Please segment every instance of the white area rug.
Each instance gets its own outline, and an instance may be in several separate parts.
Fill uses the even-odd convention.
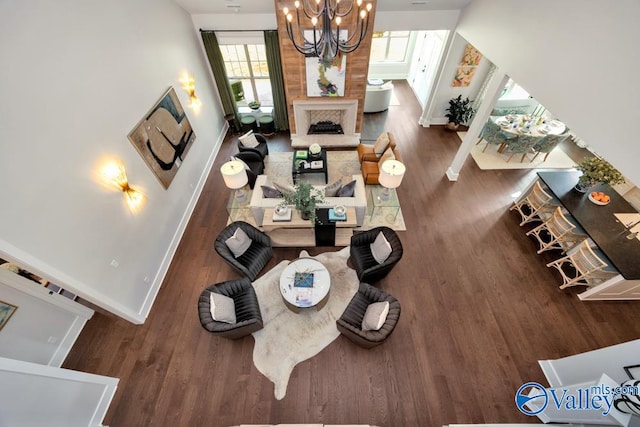
[[[502,154],[497,152],[497,146],[493,145],[488,146],[484,154],[482,151],[487,143],[483,142],[478,145],[474,145],[471,151],[471,155],[480,169],[485,170],[508,169],[561,169],[572,168],[577,164],[558,147],[550,153],[546,161],[543,161],[544,157],[544,153],[539,154],[533,162],[528,161],[534,156],[529,154],[521,164],[521,154],[515,154],[509,163],[507,160],[510,154]],[[457,132],[458,135],[462,141],[467,132]]]
[[[291,372],[297,364],[314,356],[336,339],[339,335],[335,322],[341,316],[349,302],[357,290],[359,282],[355,272],[346,265],[349,254],[349,246],[337,252],[329,252],[313,257],[327,267],[331,275],[331,285],[329,299],[325,306],[319,311],[314,308],[303,309],[298,313],[294,313],[286,307],[279,290],[279,277],[289,261],[283,261],[253,283],[261,309],[264,326],[262,330],[253,333],[255,344],[253,355],[254,364],[259,371],[274,383],[274,394],[276,399],[280,400],[284,398]],[[308,257],[308,252],[302,251],[299,257]]]

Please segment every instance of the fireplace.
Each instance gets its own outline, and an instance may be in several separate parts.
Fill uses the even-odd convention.
[[[306,100],[294,101],[293,105],[296,133],[292,135],[292,144],[293,148],[307,147],[315,142],[324,147],[353,147],[359,144],[359,134],[355,133],[358,104],[358,100],[321,100]]]

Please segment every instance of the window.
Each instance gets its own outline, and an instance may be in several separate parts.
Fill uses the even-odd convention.
[[[220,45],[221,54],[225,63],[226,72],[232,86],[234,82],[241,81],[244,94],[244,99],[236,102],[240,106],[244,106],[254,100],[261,102],[263,106],[273,106],[273,100],[264,44],[237,44],[235,45]]]
[[[374,31],[373,35],[370,62],[401,62],[405,61],[410,35],[410,31]]]

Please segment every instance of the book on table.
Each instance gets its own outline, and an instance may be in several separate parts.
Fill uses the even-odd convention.
[[[305,288],[309,288],[313,287],[313,283],[314,273],[310,273],[302,272],[303,273],[296,272],[294,276],[294,287]]]
[[[329,221],[346,221],[347,217],[346,212],[341,215],[336,214],[335,210],[334,208],[330,208],[328,213],[328,217]]]
[[[296,150],[295,153],[295,159],[301,159],[306,160],[308,157],[308,151],[306,150]]]
[[[315,160],[317,161],[312,161],[310,164],[311,169],[321,169],[323,166],[323,161],[321,160]]]

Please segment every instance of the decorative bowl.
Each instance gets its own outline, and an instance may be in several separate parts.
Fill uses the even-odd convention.
[[[595,199],[592,195],[592,193],[589,193],[588,198],[591,202],[597,205],[602,206],[608,205],[610,202],[610,200],[606,202],[603,202]]]
[[[289,207],[288,206],[278,205],[275,209],[275,213],[280,216],[286,215],[288,213],[289,209]]]
[[[345,206],[341,205],[338,205],[334,207],[334,211],[337,216],[342,216],[346,213],[346,209]]]

